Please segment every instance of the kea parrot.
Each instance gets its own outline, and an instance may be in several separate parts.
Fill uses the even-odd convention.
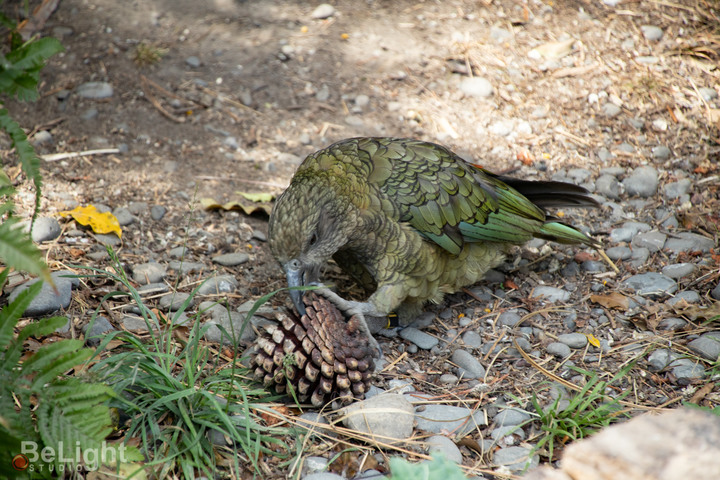
[[[400,325],[407,325],[419,314],[424,303],[441,301],[443,296],[479,281],[487,271],[502,263],[509,246],[540,238],[566,244],[582,244],[598,249],[599,242],[548,214],[546,207],[594,207],[599,205],[581,186],[555,181],[527,181],[494,174],[465,160],[441,145],[415,139],[362,137],[343,140],[308,156],[298,168],[288,187],[278,198],[269,218],[269,247],[285,273],[289,287],[319,285],[321,268],[331,259],[370,294],[366,301],[350,301],[323,287],[320,292],[348,314],[358,315],[363,319],[397,314]],[[294,289],[289,293],[298,312],[304,313],[301,291]],[[363,320],[365,331],[374,347],[382,353]]]

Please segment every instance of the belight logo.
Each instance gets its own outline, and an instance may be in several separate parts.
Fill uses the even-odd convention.
[[[19,471],[23,471],[27,469],[30,463],[29,458],[23,454],[19,454],[12,458],[12,466],[15,470]]]

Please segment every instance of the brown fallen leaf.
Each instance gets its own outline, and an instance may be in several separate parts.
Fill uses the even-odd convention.
[[[597,303],[607,308],[613,308],[625,310],[629,309],[629,297],[617,292],[613,292],[607,295],[590,295],[590,301]]]
[[[693,320],[697,320],[698,318],[712,321],[716,321],[720,320],[720,302],[714,302],[709,306],[691,305],[687,306],[683,306],[679,308],[675,308],[675,313],[685,316]]]

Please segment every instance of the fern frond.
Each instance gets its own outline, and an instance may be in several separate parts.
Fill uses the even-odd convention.
[[[47,281],[51,281],[50,273],[48,268],[43,261],[42,254],[38,247],[33,243],[28,234],[15,226],[17,222],[16,218],[10,218],[0,225],[0,261],[7,266],[39,276]]]

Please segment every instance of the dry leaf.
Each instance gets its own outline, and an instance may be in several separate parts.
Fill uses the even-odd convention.
[[[676,313],[687,317],[692,320],[701,319],[717,321],[720,320],[720,302],[713,302],[711,305],[706,307],[698,305],[692,305],[675,309]]]
[[[586,336],[588,339],[589,343],[593,346],[598,348],[600,347],[600,343],[599,339],[592,334],[586,334]]]
[[[121,239],[122,233],[118,220],[112,213],[108,212],[100,213],[93,204],[85,207],[79,206],[70,211],[59,212],[60,215],[64,217],[70,216],[81,225],[90,226],[95,233],[104,234],[114,232]]]
[[[273,201],[276,195],[269,193],[250,193],[238,191],[234,193],[236,193],[249,200],[253,202],[263,203],[268,203]]]
[[[550,42],[537,47],[531,50],[528,54],[529,58],[538,59],[543,58],[547,60],[557,60],[566,56],[573,52],[573,44],[577,41],[573,38],[559,42]]]
[[[625,310],[629,309],[629,298],[622,294],[615,292],[606,295],[590,295],[590,301],[597,303],[607,308],[615,308]]]

